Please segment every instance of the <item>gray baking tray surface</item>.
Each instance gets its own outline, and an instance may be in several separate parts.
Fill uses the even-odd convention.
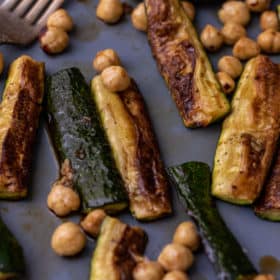
[[[70,35],[71,45],[65,53],[55,56],[47,56],[40,48],[38,42],[26,48],[16,46],[4,45],[0,46],[0,52],[3,52],[6,66],[4,75],[0,76],[0,88],[2,92],[7,73],[8,66],[14,59],[23,54],[27,54],[38,60],[45,62],[47,73],[52,73],[64,68],[74,66],[79,67],[89,82],[95,73],[92,67],[92,60],[97,51],[106,48],[113,48],[118,52],[123,63],[131,76],[135,79],[143,94],[149,111],[165,164],[167,166],[192,160],[203,161],[212,166],[216,145],[220,131],[220,124],[216,124],[204,129],[188,129],[184,127],[163,80],[158,72],[147,41],[146,34],[134,29],[128,15],[117,25],[107,25],[97,19],[95,15],[97,0],[67,0],[64,6],[69,12],[75,21],[75,29]],[[50,145],[43,119],[38,132],[36,146],[34,150],[31,182],[28,199],[16,202],[0,202],[0,212],[4,220],[15,235],[23,247],[27,268],[27,274],[26,279],[35,280],[88,280],[91,256],[95,245],[93,240],[89,239],[85,251],[76,258],[63,258],[56,256],[49,246],[52,233],[61,220],[51,213],[46,207],[46,199],[52,183],[57,178],[58,168],[53,151]],[[227,224],[246,251],[251,260],[259,269],[273,271],[280,278],[280,224],[261,220],[257,218],[249,207],[242,207],[218,202],[219,209]],[[146,255],[155,260],[163,246],[171,241],[175,227],[182,221],[189,219],[173,191],[174,216],[150,223],[138,223],[127,212],[119,216],[123,221],[135,225],[139,225],[145,229],[149,237],[149,241],[146,251]],[[195,263],[189,272],[191,280],[216,280],[212,266],[201,249],[196,255]],[[218,9],[218,5],[197,5],[196,9],[197,13],[195,23],[199,31],[208,23],[220,26],[216,14]],[[258,24],[258,18],[254,17],[249,26],[248,30],[250,37],[255,38],[260,31]],[[217,59],[223,55],[231,53],[231,49],[225,47],[216,54],[210,55],[213,64],[216,68]],[[273,61],[280,62],[280,56],[272,56]],[[134,0],[127,2],[135,7],[138,2]],[[78,221],[80,217],[70,217],[69,219]],[[274,256],[272,263],[266,256]],[[280,3],[278,0],[273,2],[273,7]]]

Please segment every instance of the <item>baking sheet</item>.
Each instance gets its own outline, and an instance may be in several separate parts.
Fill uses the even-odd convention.
[[[194,160],[207,162],[211,167],[221,124],[216,124],[204,129],[186,129],[183,125],[163,80],[158,72],[147,42],[146,34],[135,30],[127,16],[117,25],[107,25],[96,19],[95,14],[97,0],[67,0],[64,6],[73,17],[76,27],[70,36],[71,45],[67,52],[56,56],[49,56],[42,52],[37,42],[27,48],[23,48],[15,46],[0,46],[0,51],[3,52],[6,64],[5,73],[0,78],[0,88],[2,92],[7,73],[7,67],[18,55],[27,54],[38,60],[45,61],[47,73],[52,73],[66,67],[76,66],[80,68],[89,82],[94,74],[91,64],[93,58],[97,51],[106,48],[113,48],[118,52],[125,67],[138,84],[147,104],[163,157],[166,166]],[[91,256],[95,245],[94,241],[89,239],[86,249],[82,254],[74,258],[62,258],[55,255],[50,248],[50,241],[52,233],[61,220],[51,213],[46,207],[46,198],[52,183],[58,175],[58,167],[52,150],[49,143],[43,119],[37,137],[37,141],[33,156],[33,166],[28,199],[17,202],[0,202],[0,212],[4,220],[15,235],[23,247],[26,260],[27,270],[26,279],[35,280],[66,280],[88,279]],[[260,261],[264,270],[263,256],[272,256],[280,260],[280,224],[264,221],[257,218],[249,207],[241,207],[218,202],[218,206],[226,222],[246,251],[254,264],[259,268]],[[155,259],[164,245],[171,241],[173,232],[177,224],[188,218],[173,191],[174,216],[151,223],[138,223],[127,213],[120,216],[122,220],[130,224],[139,225],[145,229],[149,237],[149,241],[146,252],[148,257]],[[202,250],[196,254],[195,263],[189,272],[190,278],[194,280],[215,280],[216,276],[211,265]],[[208,22],[220,27],[216,14],[218,6],[204,5],[197,8],[197,15],[195,23],[199,30]],[[251,37],[256,38],[259,30],[257,17],[252,20],[248,30]],[[215,66],[218,58],[223,55],[232,53],[230,48],[224,48],[219,52],[210,56]],[[280,276],[280,263],[274,265],[264,266]],[[280,56],[274,56],[273,61],[280,62]],[[78,221],[80,217],[72,217],[68,219]],[[138,1],[130,1],[134,7]],[[279,0],[272,5],[280,4]]]

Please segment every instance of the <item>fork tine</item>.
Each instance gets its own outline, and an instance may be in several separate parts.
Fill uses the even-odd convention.
[[[18,1],[19,0],[6,0],[1,4],[1,8],[3,8],[7,10],[9,10],[15,6]]]
[[[14,11],[17,15],[21,17],[23,14],[24,16],[24,14],[33,2],[33,0],[25,0],[21,1],[17,7],[16,7]]]
[[[37,24],[39,26],[43,26],[47,20],[48,16],[52,13],[59,7],[61,6],[64,1],[65,0],[53,0],[51,4],[49,6],[45,12],[38,21]]]
[[[31,24],[35,21],[38,16],[46,6],[49,2],[49,0],[40,0],[35,3],[35,4],[28,13],[25,17],[25,20]]]

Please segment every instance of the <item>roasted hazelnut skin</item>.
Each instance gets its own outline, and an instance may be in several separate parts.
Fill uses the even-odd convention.
[[[218,62],[218,67],[219,71],[224,72],[225,72],[229,75],[234,79],[238,78],[241,74],[243,69],[242,62],[241,64],[240,60],[235,57],[231,56],[222,56]]]
[[[171,271],[166,274],[165,275],[162,279],[163,280],[189,280],[189,278],[186,273],[183,272],[178,270],[174,270],[172,271]]]
[[[117,23],[121,18],[124,12],[122,3],[118,0],[100,0],[97,7],[96,12],[96,16],[100,19],[107,23],[114,24],[112,23]]]
[[[101,72],[106,68],[112,66],[121,64],[120,59],[117,53],[112,49],[105,49],[98,52],[93,60],[93,67],[96,71]]]
[[[89,234],[93,237],[96,238],[98,235],[99,234],[102,223],[106,216],[106,213],[101,209],[96,209],[87,214],[84,219],[80,222],[80,224],[84,231]]]
[[[257,41],[262,51],[266,53],[271,53],[273,54],[280,53],[280,32],[276,31],[272,29],[268,29],[258,35]]]
[[[270,0],[246,0],[246,3],[248,7],[251,10],[249,11],[256,12],[260,12],[264,11],[268,9],[270,4]]]
[[[207,24],[202,31],[201,34],[200,38],[203,45],[207,50],[212,51],[216,51],[221,48],[221,47],[223,43],[223,37],[219,30],[213,26],[209,24]]]
[[[241,37],[245,37],[246,35],[246,29],[240,24],[232,22],[227,22],[229,23],[225,23],[225,24],[221,30],[222,36],[223,34],[224,43],[228,45],[232,45],[238,41]]]
[[[39,37],[41,49],[42,48],[46,53],[51,54],[57,54],[62,52],[68,47],[69,43],[69,37],[67,33],[61,29],[52,27],[47,27],[46,29],[42,30]]]
[[[244,2],[240,1],[228,1],[223,4],[221,9],[218,12],[218,16],[220,20],[222,23],[233,22],[246,26],[249,23],[250,19],[250,12],[247,6]]]
[[[188,221],[184,222],[182,222],[182,223],[178,225],[174,233],[173,238],[173,242],[176,243],[183,245],[187,247],[193,251],[197,250],[200,245],[200,238],[198,234],[197,230],[195,226],[192,222]]]
[[[73,256],[77,254],[82,251],[86,244],[86,237],[85,235],[79,226],[72,222],[66,222],[57,227],[52,236],[51,241],[51,246],[55,253],[61,256]]]
[[[72,188],[64,186],[61,184],[55,184],[52,188],[47,198],[47,204],[50,209],[57,215],[62,217],[67,215],[74,211],[78,210],[80,206],[80,200],[79,196]]]
[[[181,1],[181,5],[182,5],[185,12],[190,20],[193,21],[195,17],[195,8],[193,4],[191,2],[187,1]]]
[[[131,20],[134,27],[138,30],[145,32],[147,31],[147,17],[144,3],[142,2],[136,6],[132,12],[131,16]]]
[[[4,69],[4,58],[2,53],[0,51],[0,75],[1,75]]]
[[[228,94],[232,93],[235,87],[235,83],[234,81],[227,73],[223,72],[218,72],[216,75],[219,82],[221,86],[224,93]]]
[[[133,270],[133,279],[136,280],[162,280],[162,279],[164,275],[164,271],[161,265],[157,262],[153,261],[148,261],[146,260],[142,262],[139,262]]]
[[[184,246],[180,244],[175,243],[171,243],[171,244],[166,245],[161,252],[158,258],[158,261],[163,267],[166,271],[179,270],[184,271],[188,269],[193,263],[194,262],[194,258],[192,253],[191,250]]]
[[[273,29],[277,31],[279,28],[279,22],[278,17],[275,11],[265,11],[261,14],[260,21],[260,26],[262,30]]]
[[[66,10],[62,9],[58,9],[48,17],[47,23],[47,27],[52,27],[59,28],[67,32],[71,31],[73,28],[73,21],[71,17]]]
[[[258,44],[253,40],[249,38],[245,37],[242,37],[236,42],[233,48],[233,55],[241,60],[246,60],[256,56],[260,53],[260,48]]]
[[[103,83],[105,87],[111,91],[115,92],[122,91],[126,90],[129,87],[130,83],[130,78],[124,68],[120,66],[111,66],[104,69],[101,74],[101,78]]]

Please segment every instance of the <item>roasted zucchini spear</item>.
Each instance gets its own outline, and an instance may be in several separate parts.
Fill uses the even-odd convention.
[[[194,27],[181,6],[179,0],[145,0],[148,22],[148,37],[153,54],[157,62],[159,69],[167,84],[184,123],[188,127],[195,127],[206,126],[215,121],[223,117],[229,112],[230,108],[229,104],[219,85],[206,54],[199,40]]]
[[[278,149],[277,155],[274,163],[272,167],[271,173],[266,182],[264,186],[263,192],[262,192],[260,197],[257,201],[254,208],[255,213],[260,217],[266,219],[274,221],[280,221],[280,150]]]
[[[280,68],[275,64],[266,56],[259,56],[250,60],[247,64],[241,77],[235,94],[232,103],[232,112],[224,121],[220,138],[218,142],[214,163],[212,187],[212,194],[219,198],[233,203],[242,204],[252,204],[258,196],[261,190],[272,160],[279,134],[280,122],[280,112],[279,108],[280,100]]]
[[[26,196],[27,194],[32,156],[32,149],[39,121],[39,116],[41,111],[44,88],[44,64],[36,61],[30,57],[24,55],[15,60],[10,66],[9,73],[3,95],[3,99],[0,106],[0,198],[5,199],[18,199]]]
[[[257,274],[255,269],[243,251],[243,250],[222,219],[211,196],[210,189],[211,172],[207,164],[199,162],[189,162],[180,165],[168,168],[167,171],[177,190],[187,207],[187,212],[197,223],[204,247],[209,259],[213,264],[217,274],[217,279],[236,280],[253,280],[255,275]]]
[[[116,93],[110,91],[103,85],[101,76],[96,76],[92,81],[92,94],[101,117],[102,123],[113,151],[114,157],[125,184],[129,199],[131,212],[137,219],[144,220],[151,220],[162,216],[171,212],[171,205],[169,195],[167,179],[156,141],[143,99],[135,84],[133,82],[130,88],[125,91]]]
[[[123,209],[127,206],[127,199],[123,182],[115,164],[110,147],[100,121],[100,117],[90,94],[90,89],[80,71],[76,68],[70,68],[58,72],[48,78],[46,94],[49,132],[60,163],[61,165],[65,159],[69,159],[74,173],[73,178],[73,183],[74,187],[80,195],[82,202],[82,212],[88,212],[92,209],[97,208],[103,208],[110,212],[117,212]]]
[[[0,246],[0,279],[13,279],[16,277],[20,276],[24,273],[25,269],[24,259],[22,249],[15,238],[1,219],[0,220],[0,235],[1,239]]]
[[[136,264],[135,257],[143,254],[147,240],[145,232],[141,228],[128,226],[117,219],[107,216],[103,222],[94,253],[91,264],[90,280],[132,280],[132,271]]]

